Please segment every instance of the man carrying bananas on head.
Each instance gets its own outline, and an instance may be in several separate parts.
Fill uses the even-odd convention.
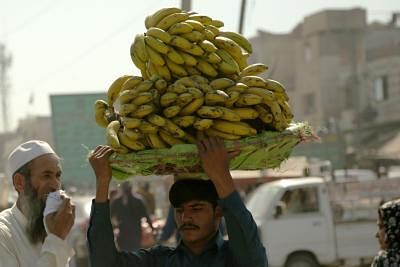
[[[169,192],[169,199],[175,210],[175,218],[181,239],[176,249],[163,246],[157,246],[147,249],[140,249],[134,252],[118,252],[115,247],[110,217],[108,193],[112,172],[108,160],[109,155],[113,152],[109,146],[98,146],[91,155],[89,160],[96,176],[96,197],[93,202],[88,233],[88,242],[91,262],[92,266],[103,267],[131,266],[156,267],[204,266],[211,267],[227,266],[234,267],[267,267],[267,259],[265,250],[259,238],[256,225],[250,213],[246,208],[234,186],[229,170],[229,159],[233,154],[228,153],[222,139],[215,138],[201,140],[197,145],[203,168],[210,180],[190,179],[179,180],[173,184]],[[224,241],[218,229],[222,217],[224,215],[229,241]]]

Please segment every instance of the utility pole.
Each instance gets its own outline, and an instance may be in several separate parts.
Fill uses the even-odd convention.
[[[181,3],[181,9],[185,11],[191,11],[191,0],[182,0]]]
[[[243,27],[245,15],[246,1],[247,0],[242,0],[241,2],[240,19],[239,24],[239,28],[238,32],[241,34],[243,34]]]
[[[9,120],[8,111],[9,111],[8,106],[8,93],[9,85],[7,81],[7,71],[11,64],[11,62],[12,58],[10,54],[6,55],[5,46],[4,44],[0,43],[0,89],[1,103],[1,107],[3,126],[3,131],[6,132],[9,130],[9,123],[8,118]]]

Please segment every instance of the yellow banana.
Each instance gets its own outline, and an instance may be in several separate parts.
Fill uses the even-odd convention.
[[[165,57],[165,60],[167,65],[169,69],[173,75],[179,77],[183,77],[188,75],[186,71],[182,66],[182,65],[177,64],[172,61],[167,57]]]
[[[239,82],[243,83],[250,87],[257,87],[266,88],[267,84],[266,80],[258,76],[244,76],[240,78]]]
[[[180,54],[183,59],[185,64],[189,66],[195,66],[197,65],[197,61],[195,57],[187,53],[182,51],[178,51],[179,55]]]
[[[193,26],[188,23],[184,22],[180,22],[173,25],[168,29],[168,33],[173,34],[181,34],[188,33],[193,31]]]
[[[224,102],[227,101],[229,97],[226,93],[223,93],[215,91],[213,92],[209,92],[205,94],[205,101],[206,105],[214,105],[226,103]]]
[[[222,49],[218,49],[216,52],[217,54],[222,60],[218,65],[221,71],[225,74],[235,74],[241,72],[237,63],[232,57],[229,53]]]
[[[240,75],[241,77],[248,76],[256,76],[262,73],[268,69],[268,68],[265,64],[261,63],[256,63],[249,65],[241,71]]]
[[[135,140],[132,140],[127,137],[125,133],[121,132],[118,132],[118,136],[120,141],[122,144],[130,149],[135,151],[144,150],[145,148],[144,144],[139,141]]]
[[[177,82],[174,83],[169,85],[167,89],[168,92],[173,92],[179,94],[187,92],[187,90],[185,86],[184,85]]]
[[[198,60],[198,64],[196,65],[197,69],[201,71],[203,73],[207,75],[212,77],[216,77],[218,74],[218,73],[215,69],[211,64],[204,60],[199,58]]]
[[[193,123],[193,127],[198,130],[201,131],[203,131],[209,128],[213,125],[213,120],[209,119],[198,119]]]
[[[153,27],[152,27],[148,29],[146,33],[147,36],[151,36],[158,39],[167,44],[171,41],[172,37],[169,33],[159,28]]]
[[[153,149],[157,149],[166,148],[167,146],[165,142],[160,138],[160,136],[155,133],[154,134],[150,133],[148,134],[146,134],[145,137],[147,142]]]
[[[183,37],[176,35],[172,35],[171,42],[170,40],[170,45],[172,45],[182,49],[189,49],[191,48],[193,44],[190,41]]]
[[[201,84],[203,83],[208,84],[209,82],[207,78],[200,75],[191,75],[190,78],[196,82],[196,83]]]
[[[153,14],[148,17],[150,18],[145,20],[147,20],[146,27],[151,28],[149,27],[154,27],[164,18],[172,14],[181,12],[183,11],[179,8],[172,7],[170,8],[164,8],[157,11]]]
[[[243,136],[249,136],[257,134],[257,130],[251,127],[247,124],[243,122],[233,122],[221,120],[214,120],[213,127],[213,128],[217,130],[225,133]]]
[[[202,73],[194,67],[192,66],[185,65],[185,68],[189,75],[199,75]]]
[[[218,90],[222,90],[226,88],[234,86],[236,84],[235,81],[232,80],[227,78],[218,78],[213,80],[209,83],[212,88]]]
[[[164,109],[163,112],[163,113],[166,118],[170,118],[175,117],[180,111],[181,109],[182,108],[176,105],[174,106],[170,106]]]
[[[186,87],[197,87],[198,85],[198,83],[194,81],[194,80],[189,77],[183,77],[179,79],[174,83],[179,84],[181,84],[185,86]]]
[[[193,30],[193,31],[189,33],[181,34],[181,37],[184,38],[189,41],[193,43],[198,43],[206,39],[206,37],[202,32],[195,30]]]
[[[166,125],[163,127],[162,128],[164,129],[174,137],[178,138],[182,138],[185,134],[185,132],[178,126],[170,120],[168,119],[166,119]]]
[[[134,89],[135,91],[140,92],[145,92],[149,91],[152,87],[154,83],[153,81],[149,80],[144,80],[144,81],[137,85]]]
[[[183,93],[179,95],[177,99],[176,103],[179,107],[183,107],[190,103],[193,99],[194,98],[192,94],[190,93]]]
[[[217,47],[211,42],[207,40],[203,40],[203,41],[199,43],[200,47],[207,52],[212,53],[212,52],[216,52],[217,51]]]
[[[236,140],[241,138],[243,136],[231,134],[222,132],[217,130],[213,128],[208,128],[210,129],[206,129],[205,132],[206,135],[212,137],[219,137],[225,140]]]
[[[251,53],[253,52],[251,43],[249,42],[247,38],[240,34],[235,32],[231,32],[227,31],[229,32],[220,32],[219,35],[230,39],[232,40],[249,53]]]
[[[225,89],[226,92],[228,93],[234,91],[241,93],[242,93],[246,92],[249,87],[246,85],[242,83],[238,82],[236,84],[230,87]]]
[[[229,97],[228,100],[225,101],[225,106],[228,107],[232,107],[237,100],[239,99],[240,95],[240,93],[236,91],[231,91],[229,92],[228,93]]]
[[[271,105],[271,103],[276,101],[276,97],[275,97],[274,93],[273,93],[267,89],[258,87],[249,87],[246,93],[257,95],[263,98],[263,103],[269,105],[267,106]]]
[[[205,28],[202,33],[203,33],[203,34],[205,38],[206,39],[210,41],[214,41],[214,40],[216,36],[213,31],[209,30],[210,29]]]
[[[213,19],[211,23],[211,25],[215,26],[216,27],[220,28],[224,26],[224,22],[220,20],[215,20]]]
[[[188,49],[182,48],[182,50],[192,55],[199,56],[200,56],[204,55],[204,51],[200,46],[196,44],[192,44],[192,46]]]
[[[146,72],[149,77],[156,77],[154,76],[158,75],[158,73],[155,67],[155,65],[150,59],[147,63]]]
[[[228,108],[222,107],[220,107],[223,113],[221,117],[219,118],[221,119],[229,121],[234,121],[232,122],[240,121],[241,119],[241,117],[236,113],[232,110]]]
[[[166,80],[166,81],[170,81],[172,77],[169,69],[166,65],[158,65],[154,64],[155,69],[159,76]]]
[[[196,98],[190,103],[181,109],[179,115],[184,116],[190,115],[197,111],[203,104],[204,102],[204,97],[198,97],[200,98]]]
[[[108,109],[108,105],[106,101],[102,100],[96,100],[95,103],[95,120],[98,125],[104,128],[106,128],[107,127],[109,123],[106,117],[106,110]]]
[[[123,132],[129,139],[134,140],[139,140],[143,138],[143,134],[137,129],[133,129],[125,128],[124,127]]]
[[[167,16],[162,19],[161,20],[161,21],[157,23],[156,27],[162,29],[166,31],[173,25],[180,22],[185,21],[189,16],[186,12],[182,12],[180,13],[175,13]]]
[[[127,75],[125,75],[118,78],[112,83],[107,92],[107,102],[110,107],[113,106],[113,105],[119,94],[122,88],[122,86],[126,81],[132,77],[133,76]]]
[[[146,117],[149,122],[155,125],[160,127],[165,126],[166,122],[164,118],[156,114],[152,114]]]
[[[232,111],[239,115],[241,121],[242,120],[250,120],[255,119],[257,118],[259,114],[258,114],[257,110],[256,110],[252,108],[234,108],[236,109],[232,109]]]
[[[122,116],[126,116],[131,113],[135,111],[137,108],[137,106],[136,105],[131,103],[126,103],[128,104],[124,104],[120,105],[118,112],[119,115]]]
[[[200,83],[199,85],[199,89],[200,89],[205,93],[212,92],[216,91],[207,83]]]
[[[221,30],[217,29],[219,28],[212,25],[205,25],[205,29],[211,31],[215,36],[219,35],[220,31]]]
[[[137,34],[134,39],[133,46],[133,50],[134,50],[141,61],[145,62],[148,60],[148,56],[147,52],[145,48],[145,43],[144,38],[146,37],[142,34]]]
[[[216,53],[212,52],[213,53],[206,53],[203,58],[208,62],[213,64],[221,62],[222,60]]]
[[[203,92],[199,89],[195,87],[189,87],[187,88],[189,95],[190,93],[193,97],[194,98],[200,98],[204,96]]]
[[[235,105],[239,107],[246,106],[254,105],[262,103],[263,99],[262,97],[258,96],[259,95],[245,93],[240,95],[238,100],[236,101]]]
[[[141,120],[136,118],[122,117],[121,118],[121,122],[124,127],[127,128],[131,129],[132,128],[138,128],[141,123]]]
[[[122,92],[126,90],[132,90],[139,84],[143,81],[143,78],[139,76],[133,76],[131,77],[123,83],[122,87],[120,92]]]
[[[171,146],[178,144],[183,144],[185,143],[181,140],[173,136],[168,132],[164,130],[160,130],[159,133],[160,136],[162,140],[166,143]]]
[[[195,20],[191,20],[189,19],[184,22],[190,25],[191,25],[193,30],[201,32],[205,29],[204,25],[200,22]]]
[[[283,102],[279,102],[279,104],[283,113],[285,117],[287,122],[290,123],[292,120],[294,116],[291,110],[289,103],[286,101],[281,101]]]
[[[156,88],[160,93],[164,91],[167,87],[168,83],[167,84],[166,80],[162,79],[157,80],[154,84],[154,85]]]
[[[270,79],[266,79],[265,82],[266,82],[266,86],[264,88],[268,89],[276,93],[282,94],[286,95],[286,93],[285,89],[283,85],[277,81]],[[284,99],[287,100],[289,99]]]
[[[178,94],[171,92],[167,92],[161,96],[160,101],[161,106],[165,107],[169,106],[175,102],[177,98]]]
[[[150,104],[140,105],[133,113],[132,111],[132,117],[137,118],[142,118],[152,113],[155,109],[154,105]]]
[[[205,118],[219,118],[223,115],[223,111],[218,107],[212,106],[201,106],[197,111],[197,113],[200,117]]]
[[[241,48],[237,43],[230,39],[222,36],[217,36],[214,40],[214,44],[220,49],[224,50],[229,53],[239,66],[239,70],[243,69],[247,66],[247,62],[245,57],[243,57]]]
[[[138,94],[137,97],[135,97],[131,103],[138,106],[141,105],[151,102],[153,98],[152,99],[152,94],[149,92],[142,92]]]
[[[210,17],[203,15],[195,14],[193,14],[189,16],[189,20],[193,20],[198,21],[204,25],[210,25],[212,23],[212,19]]]
[[[263,107],[260,105],[255,105],[255,108],[259,115],[259,117],[263,122],[267,124],[271,123],[273,119],[273,115]]]
[[[196,117],[194,116],[182,116],[180,117],[176,117],[172,119],[174,123],[178,125],[179,127],[186,128],[192,125],[196,121]]]
[[[146,63],[144,61],[140,60],[139,56],[138,56],[136,51],[135,51],[132,43],[130,50],[130,53],[132,61],[134,64],[141,72],[142,73],[146,70]],[[144,80],[146,77],[142,74]]]
[[[156,38],[155,38],[151,36],[145,36],[144,38],[146,45],[151,47],[152,48],[156,51],[163,54],[167,54],[169,50],[168,46],[164,43]]]
[[[120,147],[120,143],[119,141],[118,134],[117,134],[121,126],[119,121],[117,120],[113,120],[115,121],[111,121],[106,128],[106,136],[107,144],[111,146],[112,148],[116,148]]]
[[[158,52],[148,45],[146,45],[146,50],[148,54],[149,58],[153,64],[160,65],[164,65],[165,63],[164,59],[163,58],[159,52]]]
[[[183,64],[185,63],[184,59],[181,54],[176,51],[172,46],[169,46],[169,50],[167,54],[167,57],[172,61],[177,64]]]
[[[147,121],[143,120],[142,120],[141,124],[140,124],[138,129],[143,133],[147,133],[145,134],[152,133],[157,133],[159,127]]]

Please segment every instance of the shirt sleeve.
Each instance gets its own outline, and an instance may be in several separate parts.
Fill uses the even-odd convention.
[[[74,254],[73,248],[69,245],[67,241],[60,238],[53,234],[49,233],[44,242],[42,247],[41,252],[37,266],[48,266],[65,267],[70,259]]]
[[[110,220],[110,214],[109,203],[97,203],[93,200],[89,226],[87,234],[88,240],[89,254],[91,266],[102,267],[130,267],[141,266],[139,267],[155,266],[153,262],[161,259],[160,258],[153,255],[159,254],[159,249],[153,249],[147,250],[143,249],[133,252],[118,252],[115,246],[112,226]]]
[[[229,244],[232,250],[234,256],[239,265],[242,266],[263,267],[267,266],[267,258],[265,249],[259,237],[258,233],[257,226],[251,214],[247,209],[241,199],[237,191],[234,191],[227,197],[219,201],[219,205],[223,210],[227,232],[229,237]]]

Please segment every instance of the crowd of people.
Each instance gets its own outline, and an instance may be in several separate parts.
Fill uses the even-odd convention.
[[[96,178],[96,195],[92,202],[92,207],[87,234],[91,266],[101,267],[126,266],[216,266],[243,266],[264,267],[268,265],[267,252],[258,235],[257,226],[235,187],[229,171],[229,160],[240,151],[228,152],[222,140],[217,138],[209,138],[201,141],[197,144],[199,156],[208,179],[179,179],[174,182],[169,191],[170,207],[165,226],[160,236],[155,236],[154,245],[150,247],[143,243],[143,225],[147,225],[151,233],[153,229],[151,218],[155,211],[155,203],[148,184],[142,184],[136,193],[129,182],[123,182],[118,190],[109,190],[112,173],[108,158],[113,151],[110,146],[98,145],[88,158]],[[49,266],[66,267],[74,252],[66,239],[74,223],[75,209],[73,202],[62,190],[62,161],[53,149],[45,141],[31,140],[16,147],[9,155],[8,162],[10,178],[18,195],[16,203],[10,208],[0,212],[0,266],[14,267],[45,267]],[[380,250],[372,263],[373,267],[400,266],[400,199],[382,204],[378,210],[378,228],[376,236],[380,244]],[[176,247],[165,246],[164,242],[172,236],[176,237]]]

